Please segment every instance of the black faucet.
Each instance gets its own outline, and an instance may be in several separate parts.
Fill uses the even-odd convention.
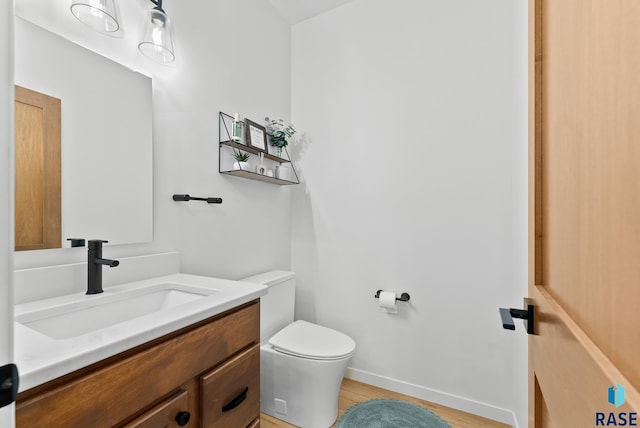
[[[102,265],[106,265],[110,267],[115,267],[119,265],[119,260],[102,259],[102,244],[109,242],[102,240],[88,240],[88,260],[87,264],[88,270],[88,282],[86,295],[103,293],[102,284]]]

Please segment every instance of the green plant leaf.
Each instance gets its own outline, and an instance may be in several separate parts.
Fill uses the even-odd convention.
[[[240,162],[244,162],[248,160],[249,159],[251,155],[248,153],[238,150],[236,153],[235,151],[233,155],[232,155],[236,161]]]

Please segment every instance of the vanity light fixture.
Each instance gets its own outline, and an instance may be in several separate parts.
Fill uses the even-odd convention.
[[[174,51],[171,33],[171,26],[169,18],[162,8],[162,0],[149,0],[157,6],[148,11],[145,16],[145,21],[142,40],[138,46],[141,53],[153,60],[160,63],[169,63],[175,61]]]
[[[70,9],[73,15],[82,22],[97,31],[109,33],[118,31],[119,25],[114,0],[72,0]]]

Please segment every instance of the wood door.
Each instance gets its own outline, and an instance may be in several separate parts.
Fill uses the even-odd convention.
[[[15,100],[15,250],[29,250],[61,247],[61,100],[31,90],[16,86]]]
[[[529,427],[555,427],[634,426],[640,424],[640,417],[629,413],[640,412],[640,262],[640,2],[632,0],[529,0],[530,108],[530,200],[529,293],[536,306],[536,334],[529,339],[530,393]],[[626,402],[618,407],[608,402],[609,387],[623,385]]]

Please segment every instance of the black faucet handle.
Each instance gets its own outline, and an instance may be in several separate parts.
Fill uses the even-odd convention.
[[[93,240],[88,240],[88,247],[92,249],[101,248],[103,243],[108,243],[108,241],[107,240],[91,239]]]
[[[81,238],[66,238],[68,239],[66,240],[71,242],[71,247],[84,247],[85,245],[85,239]]]

